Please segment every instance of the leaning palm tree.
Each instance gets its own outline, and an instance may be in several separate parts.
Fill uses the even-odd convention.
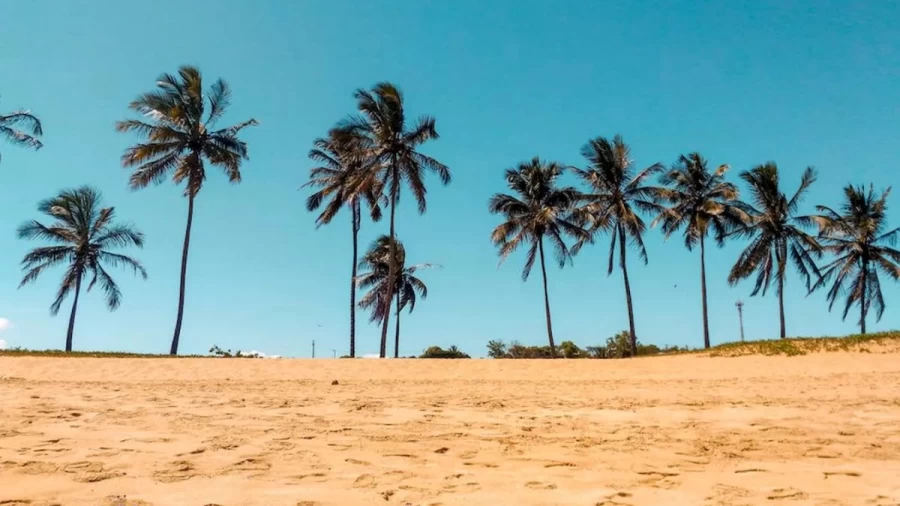
[[[42,135],[42,126],[40,120],[25,109],[6,114],[0,114],[0,136],[5,137],[10,143],[36,149],[40,149],[43,145],[38,138]]]
[[[373,174],[386,190],[390,208],[390,239],[396,238],[395,218],[401,187],[405,183],[413,194],[420,214],[426,211],[426,189],[423,179],[426,169],[436,173],[444,185],[448,184],[451,178],[450,171],[444,164],[418,151],[420,145],[430,140],[438,139],[434,117],[422,116],[411,129],[407,125],[402,94],[394,84],[384,82],[378,84],[370,91],[359,89],[355,94],[360,115],[345,121],[344,127],[371,140],[371,148],[364,153],[365,170]],[[389,319],[388,312],[394,292],[394,286],[389,284],[384,294],[385,317],[382,322],[380,354],[383,359],[386,355],[387,339]]]
[[[433,264],[418,264],[410,266],[405,265],[405,249],[401,242],[383,235],[374,242],[367,253],[360,262],[360,268],[369,270],[356,278],[357,286],[370,289],[359,303],[360,308],[372,311],[370,321],[382,322],[387,316],[383,302],[384,295],[391,285],[396,298],[395,347],[394,357],[399,359],[400,315],[402,310],[408,306],[410,314],[414,309],[418,297],[427,298],[427,287],[415,274],[420,270],[433,267]],[[392,269],[395,274],[395,283],[388,283]],[[395,266],[391,267],[391,258],[396,258]]]
[[[184,308],[186,273],[195,199],[206,179],[205,162],[221,168],[232,183],[241,182],[240,167],[248,152],[246,143],[238,138],[238,133],[245,127],[258,124],[252,119],[221,129],[213,129],[230,103],[231,91],[222,79],[216,81],[204,96],[201,72],[194,67],[184,66],[179,69],[178,75],[164,74],[157,79],[157,91],[143,94],[130,104],[130,108],[143,116],[143,120],[132,119],[118,122],[116,127],[119,132],[134,132],[147,140],[127,149],[122,157],[123,167],[136,167],[130,178],[131,189],[139,189],[165,181],[170,175],[176,184],[186,183],[184,194],[188,199],[188,212],[182,256],[178,310],[170,353],[176,356],[178,349]]]
[[[741,254],[729,273],[728,280],[732,286],[756,273],[756,281],[751,297],[761,292],[764,297],[774,277],[776,284],[776,290],[779,300],[780,338],[786,338],[784,302],[784,289],[787,264],[792,262],[799,274],[805,279],[807,290],[811,289],[813,278],[818,279],[820,275],[813,256],[821,256],[821,248],[816,239],[802,230],[811,223],[809,217],[797,216],[798,209],[810,186],[816,179],[814,170],[810,167],[803,173],[799,187],[790,199],[779,188],[779,175],[777,165],[772,161],[741,173],[740,177],[748,184],[752,198],[752,203],[740,203],[739,207],[749,214],[749,220],[729,234],[751,238],[751,243]]]
[[[877,321],[882,317],[885,305],[880,285],[879,271],[895,280],[900,280],[900,250],[893,248],[900,234],[900,227],[885,232],[887,217],[887,198],[890,193],[890,187],[878,196],[871,185],[867,192],[864,187],[847,186],[844,190],[845,201],[839,212],[825,206],[816,206],[821,214],[812,218],[819,226],[819,239],[825,252],[833,254],[836,259],[822,267],[822,276],[813,288],[817,289],[831,283],[827,296],[830,311],[840,295],[846,299],[843,315],[844,320],[855,303],[860,307],[859,327],[862,334],[866,334],[866,318],[870,309],[875,309]]]
[[[340,129],[333,129],[327,138],[319,138],[314,141],[314,147],[309,153],[309,158],[320,164],[310,170],[310,180],[303,186],[319,188],[308,197],[306,204],[309,211],[317,210],[329,199],[323,210],[316,219],[317,227],[331,222],[340,209],[347,205],[351,214],[353,259],[350,292],[350,357],[355,358],[355,332],[356,288],[358,245],[358,234],[361,227],[361,210],[360,199],[367,199],[373,221],[378,221],[381,216],[379,201],[381,190],[380,185],[371,174],[361,170],[357,152],[371,148],[367,143],[368,139]]]
[[[147,274],[141,263],[132,257],[110,251],[116,248],[131,246],[143,247],[144,235],[130,224],[114,224],[114,207],[100,208],[101,194],[90,186],[63,191],[55,197],[40,203],[37,210],[56,220],[48,226],[36,220],[27,222],[18,229],[18,236],[23,239],[38,239],[48,241],[54,245],[35,248],[25,255],[22,264],[25,275],[19,287],[35,281],[46,269],[60,265],[67,265],[57,296],[50,309],[52,315],[56,315],[66,297],[74,291],[74,297],[68,327],[65,350],[69,353],[72,349],[75,318],[83,280],[87,274],[92,276],[87,288],[89,292],[97,283],[105,293],[107,307],[114,311],[121,303],[121,293],[117,285],[105,268],[121,266],[130,268],[146,280]]]
[[[545,162],[536,157],[530,161],[522,163],[516,168],[506,169],[505,176],[508,186],[516,195],[496,194],[489,200],[489,209],[491,213],[503,215],[506,221],[495,228],[492,234],[492,241],[499,249],[501,265],[509,255],[524,243],[531,243],[522,273],[523,281],[527,280],[535,261],[539,256],[543,280],[546,321],[549,344],[552,355],[556,357],[551,318],[545,261],[544,242],[545,237],[553,245],[560,267],[571,261],[571,253],[563,238],[568,235],[578,240],[590,240],[590,235],[576,223],[571,215],[580,197],[579,191],[572,187],[558,188],[557,181],[566,168],[555,162]]]
[[[723,164],[711,173],[708,169],[706,160],[697,152],[686,155],[681,155],[672,168],[661,176],[661,183],[667,187],[662,190],[661,201],[669,204],[652,223],[662,223],[662,230],[667,238],[679,229],[684,228],[684,239],[686,247],[691,251],[699,242],[701,269],[701,288],[704,342],[705,349],[710,347],[705,264],[705,240],[711,228],[715,233],[717,241],[722,244],[728,231],[741,225],[747,218],[746,214],[735,205],[739,195],[737,187],[733,184],[725,181],[724,177],[729,167]]]
[[[608,276],[613,273],[616,243],[619,245],[619,262],[623,275],[628,314],[632,357],[637,355],[637,343],[632,298],[626,262],[627,240],[635,248],[645,265],[649,262],[642,238],[646,226],[639,212],[659,213],[661,207],[655,202],[660,196],[660,188],[644,184],[648,178],[664,168],[661,164],[654,164],[636,173],[630,150],[619,134],[611,140],[601,137],[591,140],[582,149],[582,154],[590,163],[586,169],[574,169],[575,174],[589,186],[589,192],[581,196],[587,203],[578,212],[590,224],[588,230],[593,236],[601,231],[609,231],[611,236],[608,267]],[[584,241],[576,244],[573,250],[579,250]]]

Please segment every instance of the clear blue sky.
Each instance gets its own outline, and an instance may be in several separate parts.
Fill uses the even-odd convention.
[[[135,138],[113,131],[131,99],[153,87],[156,76],[185,64],[199,65],[208,82],[222,76],[233,86],[233,106],[224,121],[256,117],[262,125],[246,131],[251,156],[238,187],[214,171],[197,202],[181,350],[203,354],[212,344],[303,357],[314,338],[322,355],[346,352],[350,235],[348,214],[317,231],[298,188],[306,179],[310,142],[354,108],[352,91],[387,79],[403,87],[409,115],[434,114],[442,139],[423,149],[452,168],[454,181],[446,188],[430,177],[428,214],[418,216],[408,197],[399,208],[398,231],[412,262],[437,262],[445,268],[422,273],[430,294],[404,322],[402,355],[417,353],[429,345],[452,345],[481,356],[489,338],[540,344],[546,340],[539,272],[527,284],[520,281],[521,254],[500,267],[488,236],[498,220],[485,209],[490,194],[504,190],[503,169],[534,155],[580,165],[579,149],[591,136],[623,134],[640,165],[673,162],[679,153],[699,150],[715,164],[730,163],[733,177],[756,164],[775,159],[791,192],[807,164],[820,170],[805,209],[816,203],[839,204],[841,187],[848,183],[896,184],[900,133],[900,5],[895,2],[539,2],[529,1],[379,2],[319,1],[285,2],[222,1],[216,4],[163,0],[150,2],[33,0],[0,3],[0,111],[29,107],[45,121],[45,148],[38,152],[0,144],[0,317],[11,321],[0,338],[28,349],[63,346],[69,305],[54,319],[47,313],[62,272],[49,272],[36,284],[17,291],[20,258],[32,244],[15,239],[15,227],[36,215],[35,203],[63,188],[87,183],[98,186],[121,218],[135,222],[148,236],[145,250],[137,252],[150,273],[146,282],[118,272],[125,299],[117,312],[107,313],[98,292],[82,298],[74,348],[167,352],[174,322],[186,201],[171,183],[131,193],[118,157]],[[665,243],[656,229],[648,234],[649,266],[631,265],[638,334],[644,343],[702,345],[698,257],[675,238]],[[582,252],[572,268],[548,269],[556,338],[591,345],[628,326],[620,272],[606,276],[606,239]],[[749,298],[750,282],[729,289],[725,276],[743,244],[708,251],[711,335],[714,343],[738,338],[736,299],[744,297],[748,339],[777,336],[777,297]],[[787,289],[788,332],[793,335],[835,335],[853,332],[856,318],[828,312],[823,292],[808,297],[792,270]],[[888,311],[870,330],[900,328],[900,286],[884,282]],[[378,329],[359,315],[359,353],[377,352]],[[388,230],[386,223],[363,223],[362,245]],[[891,224],[900,225],[900,192],[891,196]]]

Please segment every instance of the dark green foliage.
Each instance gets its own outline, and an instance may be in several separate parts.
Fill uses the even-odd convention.
[[[489,358],[505,358],[507,354],[507,349],[506,344],[502,341],[496,340],[492,340],[487,343],[488,353]]]
[[[438,346],[432,346],[426,349],[419,358],[428,359],[467,359],[471,358],[469,355],[462,352],[454,345],[447,349],[443,349]]]
[[[565,358],[574,359],[587,358],[594,359],[627,358],[632,356],[632,348],[629,331],[623,331],[608,339],[605,346],[589,346],[582,349],[572,341],[563,341],[558,348],[558,353]],[[491,358],[502,359],[534,359],[555,358],[549,346],[526,346],[514,341],[508,346],[501,341],[492,340],[488,344],[488,354]],[[661,348],[653,344],[645,345],[638,342],[637,348],[639,356],[647,356],[685,352],[688,348],[668,347]]]

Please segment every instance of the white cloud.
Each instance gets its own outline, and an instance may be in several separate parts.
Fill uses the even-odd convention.
[[[247,351],[239,351],[244,356],[248,356],[252,357],[261,358],[276,359],[281,357],[278,355],[269,355],[263,352],[256,350],[251,350]]]
[[[5,340],[1,339],[0,340],[0,350],[4,350],[8,348],[8,344]]]
[[[6,318],[0,317],[0,331],[1,331],[5,330],[11,327],[11,322]]]

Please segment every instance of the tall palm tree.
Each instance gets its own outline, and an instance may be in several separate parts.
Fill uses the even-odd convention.
[[[367,200],[373,221],[378,221],[381,216],[379,201],[381,190],[379,182],[369,173],[362,171],[359,162],[360,158],[356,153],[361,150],[371,148],[367,143],[368,139],[340,129],[333,129],[327,138],[319,138],[314,141],[314,147],[309,153],[309,158],[322,165],[314,167],[310,170],[310,180],[303,186],[319,188],[308,197],[306,204],[309,211],[314,211],[320,208],[326,199],[330,199],[316,220],[317,227],[329,223],[343,206],[348,206],[351,214],[353,259],[350,292],[350,357],[355,358],[355,332],[356,288],[358,245],[358,234],[361,227],[361,198]]]
[[[38,239],[48,241],[54,245],[35,248],[25,255],[22,264],[25,275],[19,287],[35,281],[46,269],[66,263],[67,267],[55,300],[50,308],[51,314],[56,315],[66,297],[74,290],[74,297],[68,327],[66,342],[66,352],[71,351],[76,313],[83,279],[87,275],[92,275],[86,291],[98,284],[105,294],[107,307],[114,311],[121,303],[121,291],[104,266],[121,266],[130,268],[146,280],[147,274],[140,262],[132,257],[110,251],[116,248],[131,246],[143,247],[144,235],[129,224],[114,224],[114,207],[101,208],[101,193],[94,189],[86,186],[77,189],[63,191],[55,197],[41,202],[37,210],[56,220],[48,226],[34,220],[24,223],[18,230],[18,236],[23,239]]]
[[[382,302],[387,290],[392,289],[396,298],[395,347],[394,357],[399,359],[400,313],[408,305],[410,314],[414,309],[418,297],[427,298],[427,287],[415,274],[420,270],[433,267],[433,264],[418,264],[406,267],[405,249],[400,241],[395,240],[393,245],[389,236],[383,235],[374,242],[367,253],[360,261],[360,268],[369,270],[355,279],[359,287],[371,289],[359,302],[360,308],[372,311],[370,321],[382,322],[387,316]],[[396,261],[393,270],[395,274],[395,283],[387,283],[390,278],[392,251]]]
[[[611,235],[608,269],[609,276],[613,271],[616,244],[619,244],[619,262],[623,275],[629,323],[630,342],[632,347],[632,357],[637,355],[637,343],[631,290],[628,275],[626,257],[628,239],[646,266],[648,259],[642,237],[647,228],[639,212],[659,213],[661,207],[654,201],[660,198],[660,188],[644,184],[646,180],[663,169],[661,164],[654,164],[636,173],[630,149],[619,134],[611,140],[601,137],[589,141],[582,149],[582,155],[590,162],[586,169],[574,169],[575,174],[589,186],[589,192],[581,197],[588,202],[579,211],[590,224],[589,232],[593,235],[601,231],[610,231]],[[577,251],[584,241],[576,244],[573,249]]]
[[[821,248],[816,239],[803,230],[811,222],[807,216],[797,216],[798,209],[811,185],[816,179],[814,170],[810,167],[803,173],[799,187],[790,199],[779,188],[779,175],[777,165],[772,161],[739,174],[749,187],[753,203],[740,203],[739,207],[749,214],[749,220],[729,234],[746,237],[753,240],[741,254],[729,273],[728,280],[732,286],[756,273],[756,281],[751,297],[760,292],[765,295],[774,276],[776,283],[776,291],[779,298],[780,338],[786,338],[784,303],[784,287],[787,264],[791,261],[801,276],[805,278],[807,290],[811,290],[813,274],[817,280],[820,275],[813,256],[821,256]]]
[[[5,137],[10,143],[36,149],[40,149],[43,145],[38,138],[43,134],[40,120],[29,111],[21,110],[6,114],[0,114],[0,136]]]
[[[662,189],[661,200],[669,204],[654,221],[653,225],[662,222],[662,232],[668,237],[683,227],[685,246],[691,251],[698,243],[700,247],[702,305],[704,344],[705,348],[710,348],[705,262],[705,240],[711,228],[715,233],[717,241],[722,244],[728,231],[741,225],[748,216],[735,205],[739,196],[737,187],[724,179],[728,166],[722,165],[712,172],[707,169],[707,161],[697,152],[686,155],[681,155],[676,163],[659,179],[667,188]]]
[[[558,188],[557,181],[566,168],[555,162],[545,162],[536,157],[530,161],[521,163],[517,168],[506,169],[505,176],[508,186],[517,195],[495,194],[489,201],[490,213],[503,215],[506,221],[495,228],[492,234],[492,241],[499,249],[501,265],[509,255],[524,243],[531,243],[522,273],[523,281],[527,280],[535,261],[539,257],[542,271],[548,339],[552,355],[556,357],[552,326],[545,262],[544,241],[545,236],[554,247],[560,267],[571,261],[571,253],[563,238],[567,235],[579,240],[590,240],[589,234],[575,222],[571,214],[580,197],[580,193],[573,187]]]
[[[866,318],[870,309],[874,309],[878,321],[884,313],[885,305],[880,285],[879,271],[895,280],[900,280],[900,250],[893,248],[900,234],[900,227],[884,232],[887,225],[887,198],[890,193],[890,187],[878,196],[871,185],[867,192],[864,187],[848,186],[844,188],[845,200],[839,212],[825,206],[816,206],[821,214],[812,218],[819,226],[819,239],[825,252],[832,254],[837,258],[821,268],[822,276],[813,288],[817,289],[831,283],[827,296],[830,311],[839,296],[845,297],[846,301],[843,316],[844,320],[855,303],[860,307],[859,327],[862,334],[866,334]]]
[[[240,166],[248,157],[247,144],[238,138],[238,133],[247,126],[257,125],[256,120],[252,119],[221,129],[213,129],[230,104],[231,92],[226,82],[220,79],[215,82],[204,96],[201,72],[196,67],[184,66],[179,69],[178,75],[164,74],[157,79],[157,90],[140,96],[128,106],[144,117],[144,121],[132,119],[118,122],[116,127],[119,132],[134,132],[148,141],[129,147],[122,156],[123,167],[136,167],[130,178],[131,189],[139,189],[165,181],[170,175],[176,184],[186,183],[185,195],[188,199],[188,212],[182,256],[178,310],[170,353],[175,356],[178,350],[184,308],[186,273],[195,199],[206,179],[205,162],[221,168],[232,183],[239,183],[241,179]]]
[[[365,153],[365,169],[375,175],[386,190],[390,208],[390,239],[396,238],[395,217],[402,183],[406,183],[416,200],[420,215],[426,211],[426,189],[423,179],[426,170],[436,173],[444,185],[448,184],[451,178],[450,171],[444,164],[418,151],[419,146],[428,141],[439,139],[434,118],[427,116],[420,117],[412,129],[407,126],[402,93],[394,84],[383,82],[378,84],[370,91],[360,89],[355,92],[360,116],[345,121],[344,127],[369,139],[372,145]],[[380,355],[383,359],[386,355],[389,316],[386,311],[382,324]],[[389,308],[394,294],[394,286],[388,284],[383,302],[385,309]]]

